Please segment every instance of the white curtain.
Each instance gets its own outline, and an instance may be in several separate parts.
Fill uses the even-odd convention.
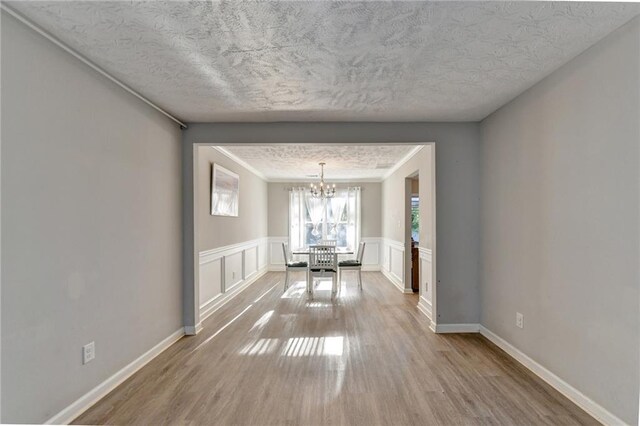
[[[289,217],[290,230],[289,233],[289,248],[293,250],[301,248],[305,246],[304,241],[304,234],[305,230],[304,221],[305,209],[306,209],[304,200],[305,196],[304,188],[293,188],[290,190]]]
[[[350,187],[347,191],[346,203],[348,224],[347,229],[347,246],[356,251],[360,241],[361,235],[361,187]]]
[[[314,199],[305,187],[290,189],[289,222],[290,227],[289,242],[291,250],[307,247],[310,242],[336,237],[341,242],[338,246],[356,250],[360,239],[360,207],[361,191],[359,187],[351,187],[346,189],[338,190],[335,197],[330,199]],[[339,227],[346,230],[346,245],[344,233],[339,239],[332,231]],[[346,212],[346,223],[341,222]],[[312,226],[308,236],[309,222]]]
[[[307,210],[311,219],[313,227],[312,234],[317,237],[322,236],[323,231],[320,227],[320,225],[323,221],[326,206],[323,199],[320,199],[311,197],[309,193],[304,193],[303,199],[305,200]]]

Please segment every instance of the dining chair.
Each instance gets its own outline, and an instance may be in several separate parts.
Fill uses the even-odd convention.
[[[356,259],[340,261],[338,265],[339,267],[338,282],[341,286],[341,278],[343,270],[354,270],[358,272],[358,285],[361,290],[362,288],[362,278],[361,274],[362,266],[362,262],[365,246],[365,242],[360,242],[357,253]]]
[[[319,276],[323,277],[327,273],[331,274],[332,278],[332,298],[337,294],[337,259],[336,246],[322,245],[309,246],[308,288],[309,293],[313,295],[313,276]]]
[[[307,261],[293,261],[290,251],[289,252],[287,243],[282,243],[282,246],[285,263],[285,267],[286,271],[284,285],[284,290],[285,292],[288,288],[289,272],[292,271],[303,271],[301,270],[307,271],[308,265]]]

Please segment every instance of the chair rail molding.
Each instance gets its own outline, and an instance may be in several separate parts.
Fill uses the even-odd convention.
[[[268,248],[268,237],[256,239],[203,251],[199,253],[199,299],[200,322],[201,322],[235,296],[254,282],[267,271]],[[187,331],[197,333],[200,329],[196,326],[196,329]]]

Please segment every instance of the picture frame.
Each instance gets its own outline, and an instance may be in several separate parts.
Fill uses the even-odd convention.
[[[211,170],[211,215],[216,216],[238,217],[239,207],[239,175],[219,165],[214,163]]]

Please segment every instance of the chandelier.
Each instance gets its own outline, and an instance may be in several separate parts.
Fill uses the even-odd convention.
[[[319,186],[312,183],[310,185],[310,192],[313,197],[322,199],[327,198],[331,198],[335,196],[336,189],[336,185],[331,186],[325,184],[324,179],[324,167],[326,163],[320,161],[319,165],[321,166],[321,172]]]

